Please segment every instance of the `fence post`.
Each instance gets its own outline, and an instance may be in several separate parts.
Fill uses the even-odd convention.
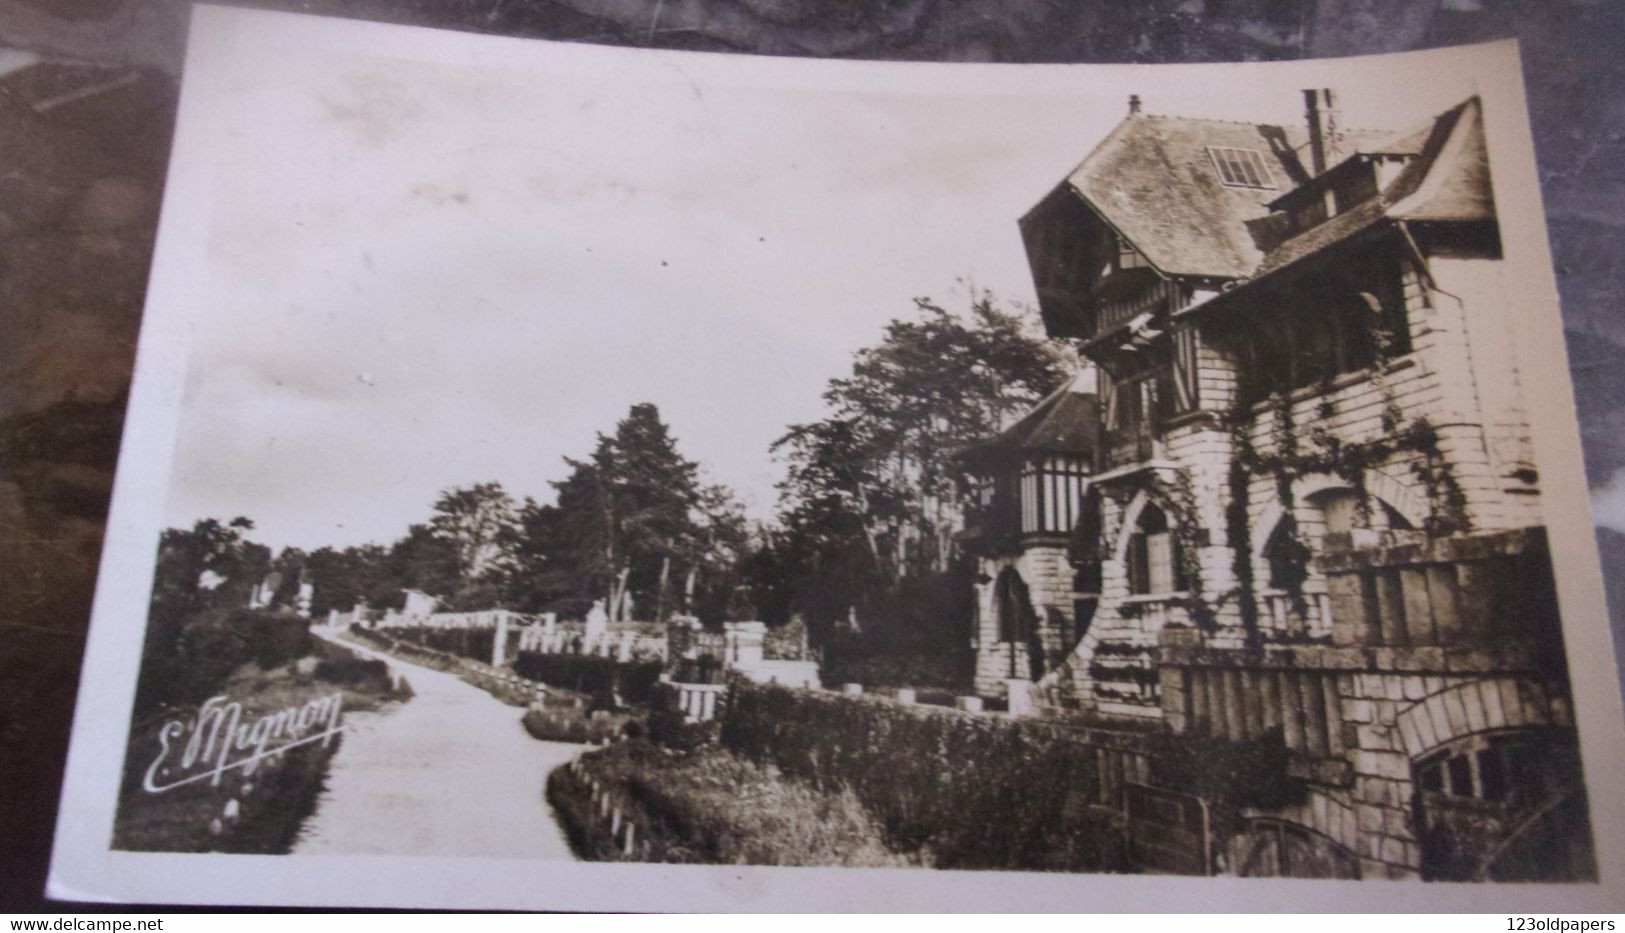
[[[505,609],[498,609],[495,613],[495,627],[493,640],[491,665],[496,668],[500,668],[505,661],[506,651],[507,632],[509,617],[509,611]]]
[[[623,854],[629,857],[635,855],[635,827],[633,822],[628,820],[625,825],[625,832],[623,846]]]

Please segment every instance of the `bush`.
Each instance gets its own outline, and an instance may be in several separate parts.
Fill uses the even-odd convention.
[[[293,613],[243,609],[201,611],[185,619],[166,649],[148,641],[139,692],[141,709],[157,703],[195,703],[215,694],[237,668],[252,662],[264,670],[284,665],[310,652],[309,621]]]
[[[334,684],[353,687],[367,686],[382,692],[391,692],[393,684],[387,663],[377,659],[365,659],[351,656],[347,658],[330,658],[318,662],[314,672],[316,678]]]
[[[1098,790],[1097,747],[1042,723],[987,717],[779,687],[735,684],[721,717],[721,743],[757,763],[770,763],[830,794],[848,787],[880,822],[892,850],[923,853],[926,861],[942,868],[1110,871],[1125,869],[1117,814],[1094,806]]]
[[[396,639],[472,660],[488,662],[492,659],[495,635],[495,629],[412,627],[393,627],[387,630],[388,634]]]
[[[809,660],[810,656],[807,627],[803,619],[798,615],[785,624],[767,628],[764,643],[764,657],[768,659],[797,660]]]
[[[659,661],[622,663],[610,658],[588,655],[547,654],[526,651],[518,653],[514,665],[514,672],[522,677],[549,685],[589,695],[597,699],[617,693],[627,705],[640,706],[648,704],[651,691],[658,680],[663,667]]]
[[[657,684],[651,695],[646,727],[649,738],[654,744],[683,751],[693,750],[716,739],[719,727],[718,723],[689,723],[686,716],[678,707],[678,690],[670,684]]]
[[[627,856],[610,831],[611,827],[591,805],[591,780],[596,779],[637,828],[638,859],[662,862],[785,865],[901,866],[909,860],[887,850],[876,822],[850,792],[820,793],[767,767],[756,765],[714,746],[676,753],[638,741],[628,741],[581,756],[582,777],[563,766],[550,773],[546,793],[579,856],[597,860],[625,860]]]
[[[246,610],[233,616],[235,621],[247,624],[254,662],[262,669],[275,668],[304,656],[310,651],[309,620],[294,613]]]
[[[858,683],[871,687],[900,687],[935,688],[965,693],[971,692],[974,679],[974,654],[968,651],[940,652],[878,650],[861,639],[843,639],[826,646],[819,674],[825,684]]]
[[[1152,783],[1202,797],[1209,802],[1212,838],[1222,840],[1241,828],[1242,812],[1248,808],[1272,812],[1307,800],[1307,783],[1288,773],[1290,755],[1280,726],[1252,739],[1238,742],[1192,732],[1181,734],[1164,733],[1156,736],[1150,747],[1150,776]]]
[[[534,707],[527,710],[521,721],[528,734],[537,740],[592,744],[598,744],[604,739],[631,733],[636,721],[625,715],[612,715],[595,718],[583,710],[569,707]]]

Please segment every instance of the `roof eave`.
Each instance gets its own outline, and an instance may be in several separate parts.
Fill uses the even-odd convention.
[[[1239,279],[1232,288],[1220,291],[1207,300],[1183,309],[1175,315],[1183,319],[1198,312],[1209,313],[1217,307],[1222,307],[1235,301],[1234,295],[1254,291],[1260,282],[1276,282],[1282,273],[1300,268],[1305,262],[1325,255],[1329,250],[1342,248],[1359,239],[1376,237],[1394,226],[1400,221],[1384,213],[1368,224],[1358,228],[1341,238],[1250,278]]]

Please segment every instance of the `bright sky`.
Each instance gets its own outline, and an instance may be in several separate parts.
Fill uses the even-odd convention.
[[[1140,91],[1150,112],[1285,121],[1301,119],[1300,84],[1254,65],[1235,72],[1234,91],[1170,72],[903,65],[790,62],[573,48],[591,67],[541,68],[559,46],[389,27],[433,59],[304,45],[274,29],[233,56],[203,57],[186,79],[213,89],[183,114],[182,138],[204,138],[217,155],[214,178],[170,181],[211,189],[206,269],[196,276],[207,312],[196,324],[166,523],[185,526],[201,516],[249,515],[263,543],[309,547],[394,540],[449,486],[496,479],[514,494],[548,500],[566,456],[584,456],[634,402],[655,401],[688,456],[741,494],[755,516],[770,514],[778,471],[767,448],[789,423],[820,417],[822,387],[919,294],[962,308],[962,277],[1016,302],[1034,300],[1015,221],[1126,113],[1126,88]],[[1348,125],[1404,127],[1471,92],[1459,81],[1438,81],[1381,110],[1344,95]]]

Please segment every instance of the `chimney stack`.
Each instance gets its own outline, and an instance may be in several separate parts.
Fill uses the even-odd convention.
[[[1305,89],[1303,93],[1305,101],[1309,140],[1312,175],[1319,175],[1341,158],[1341,139],[1339,114],[1335,93],[1330,89]]]
[[[1129,116],[1139,115],[1141,112],[1141,97],[1137,94],[1131,94],[1129,98]]]

